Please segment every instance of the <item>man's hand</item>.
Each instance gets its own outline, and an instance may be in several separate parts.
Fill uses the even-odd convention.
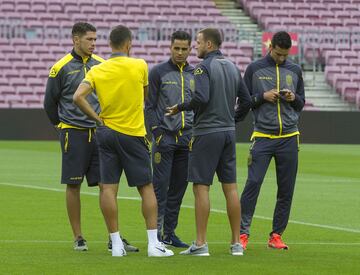
[[[97,127],[104,126],[104,123],[102,119],[100,117],[97,121],[96,119],[96,125]]]
[[[265,100],[272,103],[276,103],[277,99],[279,98],[279,94],[276,89],[274,89],[264,92],[263,96],[264,100]]]
[[[295,95],[291,90],[287,89],[282,89],[281,91],[280,89],[280,94],[284,100],[285,99],[287,102],[291,102],[295,100]]]
[[[166,108],[166,113],[165,115],[167,116],[176,115],[178,112],[179,114],[178,105],[173,105],[175,106],[167,107]]]
[[[77,89],[73,96],[73,102],[79,107],[81,111],[98,124],[102,125],[103,123],[102,121],[91,105],[89,103],[86,98],[92,92],[92,88],[89,83],[85,82],[82,82]]]
[[[59,123],[58,125],[54,125],[53,124],[54,128],[58,134],[60,134],[61,128],[59,127]]]

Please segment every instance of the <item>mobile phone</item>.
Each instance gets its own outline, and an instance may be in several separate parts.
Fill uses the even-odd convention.
[[[279,94],[283,96],[285,95],[290,91],[286,90],[281,90],[280,89]]]

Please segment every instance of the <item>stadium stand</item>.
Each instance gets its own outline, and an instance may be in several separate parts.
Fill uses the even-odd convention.
[[[325,79],[347,102],[354,103],[359,109],[360,91],[359,82],[353,80],[359,78],[360,64],[360,0],[284,0],[280,1],[274,0],[238,0],[238,2],[249,15],[266,31],[272,31],[285,30],[300,33],[300,39],[303,46],[303,56],[307,62],[313,62],[322,64],[325,68]]]
[[[43,91],[50,66],[67,51],[72,47],[70,34],[73,23],[79,21],[88,21],[94,24],[98,30],[97,54],[105,58],[109,56],[109,48],[107,44],[107,37],[111,27],[121,22],[131,28],[134,34],[132,55],[146,59],[150,67],[167,59],[169,54],[169,37],[175,29],[188,30],[194,37],[198,30],[206,26],[215,25],[223,30],[224,37],[223,52],[235,62],[242,72],[258,53],[260,47],[256,48],[256,43],[239,40],[239,28],[217,8],[214,1],[206,0],[153,0],[11,0],[0,0],[0,108],[30,107],[37,108],[41,106],[43,98]],[[237,0],[246,12],[266,31],[275,31],[283,29],[300,33],[301,55],[308,63],[315,62],[325,67],[325,79],[343,99],[355,104],[360,108],[360,90],[358,78],[360,63],[360,0]],[[200,61],[193,50],[188,62],[195,64]],[[311,103],[307,102],[306,109],[316,109]],[[32,89],[31,97],[25,96],[24,91],[28,91]],[[346,83],[356,83],[358,88],[352,85]]]
[[[169,56],[169,38],[174,29],[183,29],[188,31],[194,36],[198,30],[206,26],[215,24],[223,30],[225,41],[223,50],[239,67],[243,72],[253,57],[253,47],[250,43],[234,40],[237,31],[235,26],[217,9],[213,1],[205,0],[192,1],[188,0],[159,1],[141,0],[137,1],[129,0],[30,0],[1,0],[0,11],[0,61],[0,108],[41,108],[48,72],[53,63],[72,48],[71,37],[71,29],[74,22],[83,21],[89,21],[97,27],[99,37],[95,53],[106,58],[110,55],[110,50],[107,44],[107,36],[112,26],[122,23],[128,26],[133,31],[134,35],[132,54],[137,57],[144,58],[148,63],[150,67],[159,62],[166,60]],[[200,61],[193,50],[189,59],[190,63],[196,64]]]

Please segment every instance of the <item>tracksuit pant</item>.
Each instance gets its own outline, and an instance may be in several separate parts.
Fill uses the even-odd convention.
[[[174,233],[178,223],[178,218],[181,204],[188,184],[187,180],[188,172],[188,159],[189,149],[188,144],[190,140],[190,135],[178,136],[165,133],[158,144],[153,140],[152,150],[153,180],[154,189],[158,205],[158,220],[157,225],[158,229],[159,239],[161,238],[161,232],[164,235],[170,235]]]
[[[241,226],[240,233],[250,234],[250,228],[260,190],[265,175],[272,158],[275,160],[277,183],[277,193],[276,204],[273,217],[272,233],[282,234],[288,223],[296,178],[298,165],[298,136],[291,136],[293,137],[272,139],[268,138],[256,138],[250,149],[248,164],[248,178],[240,199],[241,205]]]

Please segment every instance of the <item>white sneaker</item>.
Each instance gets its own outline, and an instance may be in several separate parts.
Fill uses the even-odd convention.
[[[120,246],[113,246],[112,249],[112,256],[115,257],[119,257],[126,256],[126,252],[123,246],[122,247]]]
[[[166,248],[164,244],[165,243],[159,242],[156,245],[148,246],[148,256],[151,257],[167,257],[172,256],[174,255],[173,251]]]

